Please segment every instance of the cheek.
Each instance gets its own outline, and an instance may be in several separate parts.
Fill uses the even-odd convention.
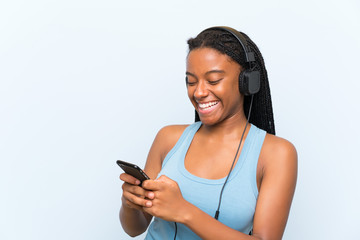
[[[234,95],[235,91],[234,90],[235,88],[236,87],[231,84],[221,84],[223,85],[218,85],[213,88],[213,94],[220,98],[227,98]]]
[[[236,95],[236,96],[240,97],[239,85],[238,78],[237,78],[233,81],[232,81],[229,91],[229,93],[230,91],[232,95]]]
[[[235,78],[233,82],[232,80],[232,87],[233,89],[237,89],[238,91],[239,85],[239,79],[237,78]]]
[[[238,84],[232,84],[223,89],[224,95],[226,99],[226,101],[238,104],[241,103],[241,94],[238,88]]]

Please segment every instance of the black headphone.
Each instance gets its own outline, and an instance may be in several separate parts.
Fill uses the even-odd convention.
[[[250,51],[250,50],[247,45],[247,42],[245,38],[241,33],[234,29],[229,27],[223,26],[219,26],[215,27],[212,27],[204,30],[203,32],[209,30],[222,30],[226,31],[234,36],[238,41],[242,47],[244,51],[246,60],[246,63],[248,63],[250,68],[249,69],[245,69],[240,73],[239,78],[239,89],[242,94],[246,96],[252,95],[256,93],[260,90],[260,72],[257,70],[253,70],[253,66],[254,66],[252,63],[256,64],[254,52]]]

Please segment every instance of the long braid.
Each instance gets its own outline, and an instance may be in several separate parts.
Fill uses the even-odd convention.
[[[252,115],[250,117],[250,122],[258,127],[267,131],[267,132],[275,135],[275,127],[273,113],[271,97],[270,88],[267,73],[265,66],[264,60],[258,48],[255,44],[246,34],[242,33],[245,37],[246,40],[249,47],[255,54],[255,58],[258,67],[261,74],[261,82],[260,91],[254,95],[254,99]],[[244,110],[246,116],[250,105],[251,96],[245,96],[244,103]]]

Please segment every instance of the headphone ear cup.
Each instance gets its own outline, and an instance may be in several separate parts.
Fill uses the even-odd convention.
[[[252,95],[256,93],[260,90],[260,72],[258,71],[243,70],[240,74],[239,77],[239,89],[242,94],[246,96]]]

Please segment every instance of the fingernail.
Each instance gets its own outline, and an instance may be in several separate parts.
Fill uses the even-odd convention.
[[[135,182],[135,185],[139,185],[140,183],[139,179],[138,181],[137,179]]]
[[[148,195],[148,198],[153,199],[154,197],[154,193],[152,192],[150,192],[146,195]]]
[[[151,201],[147,201],[146,203],[146,207],[151,207],[152,206],[152,202]]]

